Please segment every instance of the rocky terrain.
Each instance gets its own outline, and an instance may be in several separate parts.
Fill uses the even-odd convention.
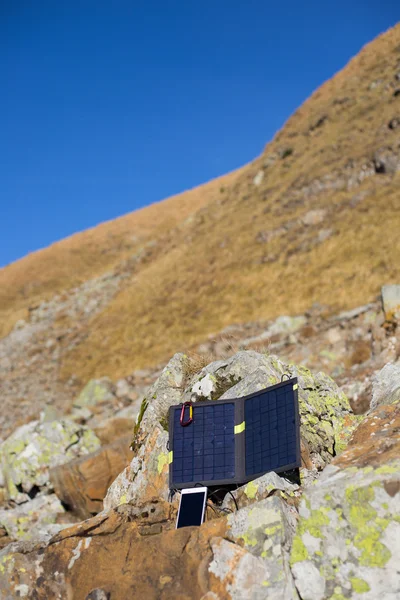
[[[400,144],[400,25],[373,42],[301,107],[252,164],[209,184],[59,243],[0,270],[0,598],[115,600],[124,598],[224,600],[271,599],[282,600],[397,600],[400,596],[400,281],[398,254]],[[300,484],[285,474],[268,473],[219,499],[209,499],[206,522],[199,528],[174,529],[179,497],[168,489],[168,409],[173,404],[240,397],[280,381],[284,373],[298,378],[301,442]]]
[[[227,359],[215,361],[198,370],[186,355],[176,353],[147,392],[135,423],[133,440],[117,427],[122,418],[110,417],[101,424],[98,417],[114,403],[113,389],[107,380],[90,383],[76,401],[70,418],[55,418],[50,414],[17,429],[0,447],[4,481],[3,495],[6,506],[0,513],[4,548],[0,555],[0,597],[109,599],[129,597],[222,599],[273,598],[313,600],[353,598],[373,599],[379,597],[394,600],[400,593],[400,481],[399,476],[400,412],[400,361],[391,362],[370,375],[372,390],[363,392],[371,405],[365,414],[355,415],[343,390],[327,375],[285,361],[272,354],[243,349]],[[220,505],[208,501],[207,520],[200,528],[174,529],[178,496],[170,497],[168,486],[168,432],[166,428],[168,407],[182,401],[205,402],[209,399],[227,399],[246,395],[279,381],[285,372],[298,377],[302,448],[301,486],[271,472],[234,491],[236,506],[228,493]],[[346,318],[357,320],[373,309],[364,307]],[[134,452],[130,457],[126,451],[131,441]],[[93,428],[77,423],[83,420],[93,423]],[[122,429],[133,422],[124,420]]]

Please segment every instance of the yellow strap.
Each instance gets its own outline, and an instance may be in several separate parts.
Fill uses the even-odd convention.
[[[297,383],[293,385],[293,390],[297,390],[298,388],[298,384]]]
[[[234,433],[237,434],[238,434],[244,431],[245,429],[245,421],[244,421],[240,424],[235,426],[234,429]]]
[[[170,451],[168,455],[168,464],[171,464],[173,461],[173,451]]]

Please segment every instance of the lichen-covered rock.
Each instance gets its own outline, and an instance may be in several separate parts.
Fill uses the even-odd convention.
[[[110,487],[104,501],[104,506],[106,510],[128,503],[144,503],[154,496],[167,500],[169,492],[168,485],[168,475],[169,471],[167,446],[168,440],[168,433],[159,426],[156,426],[145,442],[140,448],[128,467],[120,473]]]
[[[66,512],[55,494],[39,496],[29,502],[22,504],[10,509],[4,509],[0,510],[0,526],[6,530],[10,540],[46,541],[66,526],[57,523],[58,516]]]
[[[400,362],[397,363],[385,365],[375,376],[373,380],[373,393],[370,408],[373,409],[382,404],[388,405],[400,402]]]
[[[298,485],[290,482],[284,478],[279,476],[274,472],[269,472],[262,476],[231,492],[235,499],[239,508],[247,506],[263,500],[275,492],[282,492],[283,497],[290,497],[295,498],[300,496],[300,489]],[[235,504],[230,494],[226,494],[221,508],[235,510]]]
[[[276,319],[269,328],[268,332],[270,336],[286,334],[293,333],[299,330],[305,325],[307,321],[306,317],[302,316],[288,316],[284,315],[286,316],[281,316]]]
[[[379,598],[394,600],[400,596],[400,492],[400,461],[396,460],[379,467],[368,466],[364,468],[350,467],[342,469],[338,466],[330,465],[326,468],[319,481],[308,489],[300,507],[300,519],[291,554],[291,566],[297,588],[303,600],[323,600],[327,598],[359,598],[361,593],[364,600],[375,600]]]
[[[306,490],[300,509],[300,521],[293,544],[291,556],[292,569],[300,595],[305,600],[324,600],[328,598],[358,598],[360,593],[367,600],[382,598],[393,600],[399,596],[400,544],[400,405],[379,406],[366,416],[354,433],[345,451],[326,468],[317,482]]]
[[[345,395],[331,378],[322,372],[313,374],[305,367],[290,365],[291,376],[298,377],[299,383],[299,406],[301,421],[301,436],[308,444],[312,460],[317,466],[324,465],[330,462],[333,457],[341,453],[346,446],[353,432],[360,421],[360,417],[354,415]]]
[[[18,503],[26,502],[39,493],[47,493],[51,491],[49,483],[49,468],[58,465],[65,463],[75,458],[94,451],[100,447],[100,442],[92,431],[67,419],[49,422],[34,421],[20,427],[0,445],[0,462],[3,470],[8,497]]]
[[[112,401],[115,396],[115,386],[109,378],[103,377],[104,378],[90,380],[83,389],[73,403],[74,408],[81,408],[95,406],[100,403]]]
[[[237,546],[227,545],[225,541],[217,543],[213,546],[214,555],[209,570],[223,582],[232,598],[264,598],[289,599],[298,598],[289,569],[289,550],[296,526],[296,511],[288,506],[279,496],[273,496],[234,512],[227,518],[228,528],[225,538],[238,543],[257,560],[255,560],[244,553]],[[227,561],[238,560],[238,564],[226,574]],[[248,582],[249,574],[244,568],[245,564],[254,569],[251,576],[252,580],[250,587]]]
[[[242,351],[227,360],[213,362],[191,377],[184,390],[185,356],[180,353],[174,356],[150,390],[143,402],[135,427],[133,447],[136,454],[131,464],[113,483],[105,500],[105,507],[109,508],[128,501],[145,501],[149,494],[159,493],[164,499],[168,493],[168,411],[171,406],[188,400],[195,401],[238,398],[258,391],[281,381],[283,373],[299,379],[299,402],[301,418],[301,434],[307,446],[307,467],[321,468],[343,449],[357,422],[357,418],[352,412],[345,396],[331,378],[322,373],[312,374],[308,369],[284,364],[276,356],[269,356],[252,351]]]
[[[211,576],[211,585],[216,591],[216,596],[207,595],[203,598],[238,600],[296,600],[298,596],[294,587],[290,588],[290,584],[285,587],[286,581],[282,581],[278,589],[270,589],[268,577],[269,571],[263,558],[255,556],[241,547],[222,538],[215,538],[210,541],[213,558],[208,568]]]
[[[169,407],[180,402],[182,394],[182,387],[184,380],[184,374],[186,357],[182,352],[174,355],[153,385],[151,386],[142,402],[136,421],[132,446],[136,448],[143,444],[148,435],[152,432],[155,426],[160,423],[166,428],[167,424]]]
[[[117,395],[117,389],[113,382],[107,377],[90,380],[73,402],[71,414],[71,419],[81,423],[87,424],[92,428],[98,425],[105,420],[111,418],[120,410],[124,407],[132,409],[130,416],[134,417],[135,413],[135,406],[138,402],[133,402],[128,398],[124,397],[121,400]]]

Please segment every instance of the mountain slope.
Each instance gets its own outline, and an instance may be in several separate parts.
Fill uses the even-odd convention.
[[[161,235],[196,210],[208,203],[217,190],[227,181],[235,179],[237,173],[232,173],[202,186],[124,216],[72,236],[34,253],[0,270],[0,337],[6,335],[17,319],[26,316],[28,308],[82,283],[89,278],[98,276],[117,267],[121,262],[140,250],[148,241]]]
[[[290,119],[258,159],[237,172],[169,200],[78,235],[28,257],[0,271],[0,335],[6,335],[19,317],[32,322],[35,306],[57,294],[59,304],[79,295],[79,285],[92,278],[106,275],[116,282],[110,295],[97,300],[97,308],[87,314],[55,309],[47,335],[58,340],[57,379],[67,381],[73,376],[82,383],[94,375],[122,376],[138,368],[163,361],[176,350],[188,348],[232,323],[273,317],[279,314],[303,312],[315,301],[331,305],[333,309],[349,308],[374,299],[383,283],[399,281],[400,135],[400,24],[364,48],[342,71],[316,91]]]

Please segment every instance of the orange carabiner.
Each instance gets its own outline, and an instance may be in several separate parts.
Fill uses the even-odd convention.
[[[180,426],[185,427],[189,425],[193,422],[193,406],[191,402],[185,402],[182,407],[180,418]],[[185,417],[185,408],[189,406],[189,418],[186,422],[184,419]]]

